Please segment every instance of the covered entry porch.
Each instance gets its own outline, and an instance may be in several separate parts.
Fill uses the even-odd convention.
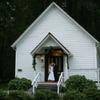
[[[54,63],[55,65],[53,72],[54,72],[54,76],[55,80],[54,82],[58,82],[59,78],[61,74],[61,72],[63,72],[67,69],[69,68],[68,60],[71,55],[71,54],[57,39],[50,33],[48,33],[48,34],[37,46],[31,53],[33,58],[33,67],[36,73],[40,73],[41,75],[40,81],[43,82],[48,82],[49,69],[49,65],[50,63]]]
[[[67,73],[66,73],[69,67],[68,64],[68,60],[71,55],[72,55],[69,51],[69,50],[64,47],[51,33],[48,33],[48,34],[37,46],[31,53],[33,58],[33,67],[36,73],[35,77],[34,78],[32,83],[33,87],[33,93],[34,91],[34,87],[37,87],[37,85],[42,84],[48,85],[46,84],[52,85],[56,85],[57,87],[57,91],[59,94],[59,89],[62,82],[67,79],[68,76],[67,75]],[[54,63],[55,65],[53,70],[54,76],[54,81],[51,83],[52,82],[48,81],[49,69],[49,65],[50,63]],[[64,75],[65,73],[66,75]]]
[[[52,48],[48,53],[40,54],[35,54],[35,57],[32,58],[34,58],[33,63],[33,67],[35,71],[41,73],[41,82],[48,82],[49,71],[49,67],[51,63],[54,63],[53,74],[54,72],[54,80],[55,78],[54,82],[57,82],[62,71],[63,72],[64,72],[65,62],[65,57],[66,59],[66,66],[68,69],[68,60],[67,62],[68,55],[66,54],[64,54],[63,50],[60,48],[56,47],[52,47]],[[36,66],[39,65],[40,62],[41,63],[40,66]]]
[[[70,69],[69,66],[69,60],[71,56],[72,58],[72,55],[67,48],[62,45],[62,43],[60,43],[50,32],[37,46],[31,53],[33,58],[33,67],[36,73],[32,83],[33,89],[33,93],[36,86],[37,87],[40,83],[40,85],[42,84],[49,85],[47,84],[52,85],[56,85],[57,87],[57,93],[59,93],[59,91],[60,87],[65,80],[68,79],[69,76],[74,75],[85,75],[88,79],[92,79],[97,82],[99,83],[100,77],[100,70],[98,69]],[[55,63],[55,76],[54,74],[55,78],[55,81],[51,83],[49,82],[48,81],[48,72],[49,74],[48,67],[49,63],[51,63],[51,62]]]

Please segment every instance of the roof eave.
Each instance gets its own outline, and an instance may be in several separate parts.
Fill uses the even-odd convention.
[[[85,30],[82,26],[77,23],[79,22],[77,22],[71,17],[66,13],[68,12],[66,12],[60,7],[55,3],[53,4],[66,16],[74,23],[76,24],[74,25],[76,25],[82,30],[90,37],[97,43],[99,43],[99,41],[92,36],[89,32]]]
[[[32,27],[43,17],[41,16],[45,16],[44,15],[53,5],[57,5],[56,4],[55,2],[52,2],[47,9],[45,9],[43,13],[37,18],[36,19],[26,30],[22,33],[19,37],[11,46],[12,48],[16,47],[17,43],[23,38]]]
[[[53,1],[45,11],[44,9],[44,12],[31,24],[20,36],[11,46],[13,48],[15,48],[17,44],[28,32],[36,23],[40,20],[49,9],[53,6],[57,7],[62,13],[66,16],[74,23],[82,30],[90,37],[97,43],[99,43],[99,41],[97,40],[89,33],[81,26],[72,18],[61,8],[54,2]]]

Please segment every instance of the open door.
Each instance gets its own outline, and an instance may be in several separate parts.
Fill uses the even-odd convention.
[[[50,53],[45,56],[45,80],[47,83],[48,79],[48,67],[51,62],[55,63],[54,72],[55,82],[57,82],[61,73],[63,70],[63,55],[62,54],[58,54],[58,51],[57,53],[58,50],[56,52],[54,51]]]

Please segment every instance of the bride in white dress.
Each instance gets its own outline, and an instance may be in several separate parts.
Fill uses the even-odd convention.
[[[54,63],[50,63],[52,64],[49,64],[49,72],[48,81],[53,81],[54,82],[55,81],[54,72],[54,68],[55,64]]]

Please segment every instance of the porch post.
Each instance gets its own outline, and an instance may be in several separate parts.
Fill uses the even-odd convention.
[[[68,56],[66,54],[64,57],[64,78],[65,82],[69,77],[69,73],[68,64]]]
[[[67,67],[66,65],[68,73],[68,79],[69,77],[69,66],[68,55],[66,55],[66,60],[67,64],[66,62]]]
[[[100,73],[100,69],[98,67],[97,72],[97,80],[99,85],[99,83],[100,75],[99,77]]]

